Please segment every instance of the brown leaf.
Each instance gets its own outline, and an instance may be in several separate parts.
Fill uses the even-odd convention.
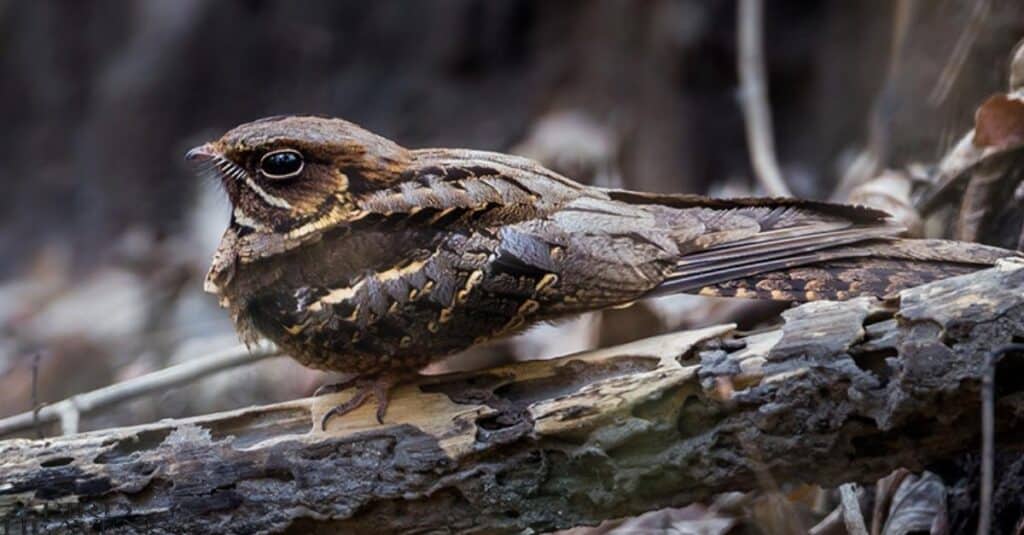
[[[996,94],[987,99],[976,112],[975,119],[975,128],[974,145],[980,147],[991,147],[1002,150],[1018,147],[1024,144],[1024,101],[1004,94]]]

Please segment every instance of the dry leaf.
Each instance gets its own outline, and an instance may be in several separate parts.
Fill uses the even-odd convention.
[[[988,98],[977,111],[975,117],[975,134],[973,140],[975,146],[1003,151],[1018,148],[1024,145],[1024,100],[1012,95],[1002,94],[997,94]]]
[[[873,522],[873,533],[881,526],[880,535],[902,535],[925,532],[934,535],[943,535],[948,532],[948,516],[946,504],[946,487],[938,476],[930,472],[925,472],[920,476],[908,473],[904,470],[898,470],[878,483],[876,498],[876,504],[887,504],[888,507],[876,508],[876,517]]]

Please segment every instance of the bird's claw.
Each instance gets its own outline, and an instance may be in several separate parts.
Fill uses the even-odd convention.
[[[354,375],[346,377],[342,380],[336,383],[331,383],[322,385],[316,389],[312,395],[314,397],[341,392],[359,384],[359,377]]]
[[[371,379],[347,379],[339,384],[325,385],[316,391],[315,396],[324,393],[341,391],[353,387],[358,388],[352,397],[343,403],[332,408],[323,415],[320,424],[321,430],[326,430],[326,425],[329,419],[334,416],[342,416],[362,406],[371,395],[376,398],[377,406],[375,414],[378,424],[382,424],[389,404],[389,394],[392,387],[397,383],[393,377],[379,377]],[[320,392],[326,388],[327,392]]]

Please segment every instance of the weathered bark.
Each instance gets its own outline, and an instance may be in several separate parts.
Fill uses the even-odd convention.
[[[45,526],[97,524],[112,530],[186,533],[451,531],[456,532],[517,532],[529,528],[540,531],[584,524],[703,499],[719,492],[757,488],[755,473],[764,470],[777,481],[805,481],[830,486],[849,481],[872,481],[901,466],[916,469],[978,447],[980,381],[987,352],[1024,337],[1024,265],[1006,261],[994,269],[905,291],[897,303],[868,300],[811,303],[787,311],[781,329],[745,334],[725,326],[668,335],[613,348],[546,361],[526,362],[477,373],[441,377],[397,391],[384,425],[375,424],[372,406],[331,421],[325,433],[313,423],[346,393],[193,418],[43,440],[0,441],[0,517],[14,523],[29,517]],[[1024,381],[1005,373],[996,377],[997,442],[1013,447],[1024,433]],[[56,503],[79,503],[55,512]]]

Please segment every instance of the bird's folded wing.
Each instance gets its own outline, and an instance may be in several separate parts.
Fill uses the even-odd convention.
[[[712,199],[689,195],[663,195],[617,191],[607,191],[612,199],[635,204],[649,204],[669,218],[684,214],[680,221],[699,221],[698,232],[685,236],[680,244],[681,256],[660,284],[649,292],[648,297],[680,293],[698,293],[706,295],[752,297],[799,301],[821,299],[842,299],[863,295],[887,296],[905,288],[934,280],[966,273],[992,265],[999,258],[1020,254],[1012,251],[977,244],[937,240],[917,240],[898,238],[903,229],[888,222],[883,212],[861,207],[791,199]]]

